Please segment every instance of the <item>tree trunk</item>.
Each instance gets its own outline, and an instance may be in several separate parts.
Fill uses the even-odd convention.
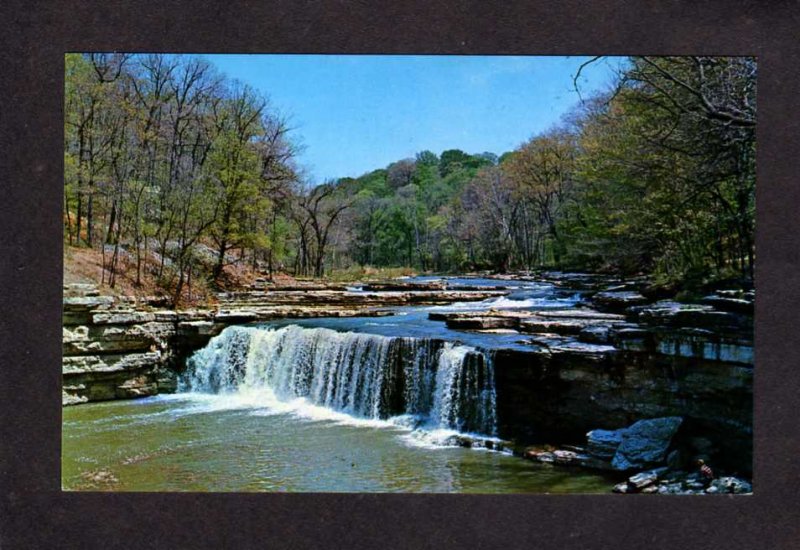
[[[82,193],[78,190],[77,197],[77,201],[76,224],[76,233],[75,244],[80,246],[81,240],[82,211]]]
[[[113,200],[111,210],[109,218],[109,222],[107,230],[105,244],[113,244],[112,238],[114,233],[113,231],[116,218],[117,202]]]
[[[94,200],[93,193],[90,192],[88,197],[87,206],[87,234],[86,243],[89,248],[91,248],[93,244],[92,240],[93,230],[93,204]]]

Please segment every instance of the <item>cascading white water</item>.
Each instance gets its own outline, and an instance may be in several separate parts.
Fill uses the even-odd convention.
[[[305,328],[293,325],[277,329],[253,327],[229,327],[189,359],[187,373],[182,383],[182,390],[207,393],[226,393],[266,389],[282,402],[304,397],[311,403],[362,418],[383,419],[399,415],[410,415],[432,428],[495,435],[496,428],[494,373],[490,357],[475,348],[437,341],[336,331],[324,328]]]
[[[469,431],[470,427],[479,426],[483,433],[494,434],[496,424],[494,375],[491,362],[487,361],[484,354],[476,354],[474,349],[466,346],[451,346],[447,345],[440,351],[436,376],[436,387],[431,415],[438,425],[448,427],[462,431]]]

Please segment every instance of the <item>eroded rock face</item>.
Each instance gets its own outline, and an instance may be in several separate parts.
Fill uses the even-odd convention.
[[[170,343],[175,333],[175,326],[169,315],[152,310],[151,303],[158,301],[145,298],[140,302],[132,298],[118,298],[101,295],[94,285],[70,285],[65,287],[62,346],[63,359],[62,364],[62,404],[69,405],[102,400],[139,397],[156,394],[159,390],[158,374],[167,368],[171,359]]]
[[[582,349],[572,349],[548,336],[549,347],[497,350],[494,356],[499,437],[531,442],[572,443],[583,441],[589,431],[588,448],[597,456],[611,460],[616,453],[617,442],[621,442],[620,427],[629,426],[640,419],[680,416],[685,418],[680,430],[687,442],[700,438],[714,442],[714,459],[735,471],[748,472],[751,467],[752,445],[753,366],[683,357],[608,350],[608,346],[584,344]]]
[[[174,326],[170,323],[145,322],[141,324],[131,325],[83,325],[75,327],[63,327],[62,349],[65,356],[79,355],[145,351],[159,349],[163,349],[166,342],[174,333]]]

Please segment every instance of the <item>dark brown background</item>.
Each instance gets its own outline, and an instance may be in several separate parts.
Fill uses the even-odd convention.
[[[793,314],[800,300],[798,221],[800,217],[798,93],[800,6],[797,2],[648,1],[542,2],[430,2],[238,1],[136,1],[25,2],[10,0],[0,6],[3,27],[0,70],[0,334],[0,547],[5,548],[183,548],[490,548],[797,548],[800,540],[799,480],[797,315]],[[757,339],[755,495],[751,497],[388,495],[348,494],[116,494],[60,492],[60,387],[62,240],[62,100],[64,51],[101,51],[521,54],[684,54],[757,55],[759,59],[758,183],[757,188]]]

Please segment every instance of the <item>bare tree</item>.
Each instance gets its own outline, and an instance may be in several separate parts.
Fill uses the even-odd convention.
[[[320,277],[324,275],[325,268],[324,259],[331,229],[341,213],[352,205],[352,199],[344,199],[336,200],[335,194],[336,186],[331,182],[327,182],[312,189],[307,196],[300,201],[300,205],[307,215],[308,222],[313,230],[315,240],[314,277]]]

